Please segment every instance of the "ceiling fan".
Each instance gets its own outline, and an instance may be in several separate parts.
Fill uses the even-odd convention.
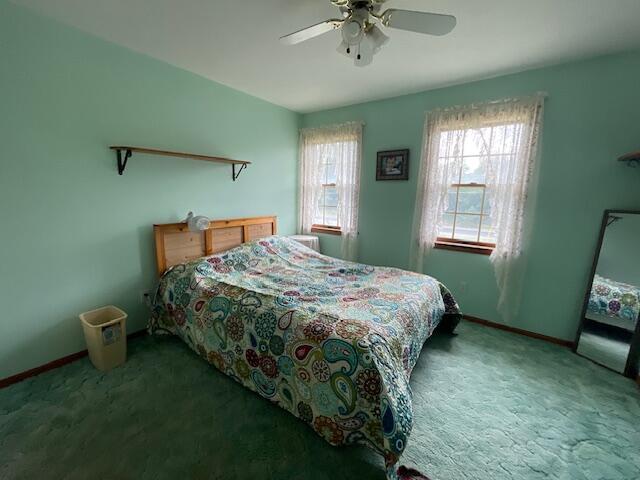
[[[331,0],[332,4],[339,8],[342,15],[340,19],[330,19],[279,38],[281,42],[287,45],[297,44],[336,29],[341,29],[342,37],[342,42],[338,48],[339,52],[353,59],[356,66],[365,66],[371,63],[374,55],[389,39],[375,23],[379,22],[384,27],[400,29],[419,33],[439,36],[444,35],[452,31],[456,24],[456,17],[448,15],[397,9],[390,8],[380,13],[382,5],[387,0]]]

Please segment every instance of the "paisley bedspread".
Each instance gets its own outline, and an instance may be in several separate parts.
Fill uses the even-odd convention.
[[[634,326],[640,313],[640,288],[606,278],[596,274],[594,278],[588,305],[588,311],[594,313],[611,317],[616,317],[630,322]]]
[[[362,443],[384,455],[388,468],[395,464],[403,450],[412,427],[412,406],[409,378],[424,342],[437,326],[452,331],[460,319],[459,307],[446,288],[431,277],[406,271],[347,262],[324,256],[288,238],[273,236],[225,252],[173,267],[161,279],[154,302],[153,315],[149,326],[150,332],[169,332],[182,338],[191,348],[221,371],[305,421],[332,445]]]

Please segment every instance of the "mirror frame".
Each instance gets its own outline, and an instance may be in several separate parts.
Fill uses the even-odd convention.
[[[578,355],[589,360],[593,360],[578,353],[577,350],[580,337],[582,333],[594,278],[603,243],[608,220],[610,215],[615,214],[635,214],[640,216],[640,210],[606,209],[603,215],[597,244],[592,265],[590,272],[589,281],[586,291],[581,312],[580,321],[573,346],[573,351]],[[640,315],[639,315],[631,343],[623,375],[635,379],[638,377],[638,357],[640,353]],[[594,361],[594,363],[613,371],[612,369]]]

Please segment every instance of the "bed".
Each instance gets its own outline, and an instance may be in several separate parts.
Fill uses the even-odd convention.
[[[392,268],[375,267],[343,261],[322,255],[288,238],[275,235],[275,217],[260,217],[262,227],[248,219],[212,222],[212,229],[194,235],[179,224],[156,226],[156,244],[161,277],[154,301],[149,327],[150,333],[167,333],[179,336],[198,354],[219,370],[253,391],[277,404],[305,422],[332,445],[363,444],[384,455],[388,478],[396,478],[396,466],[411,430],[413,417],[409,379],[424,342],[438,328],[452,332],[461,318],[458,306],[448,290],[436,280],[428,276]],[[169,236],[183,234],[181,241]]]
[[[587,309],[586,318],[595,321],[634,332],[640,313],[640,288],[635,286],[613,280],[596,274],[594,278]]]

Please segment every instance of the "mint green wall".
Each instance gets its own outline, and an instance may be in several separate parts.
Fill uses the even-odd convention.
[[[85,348],[77,313],[113,302],[130,313],[129,332],[145,327],[145,309],[139,301],[139,291],[151,288],[155,281],[152,224],[181,220],[189,209],[215,218],[277,214],[281,233],[294,233],[296,214],[297,114],[32,14],[0,0],[0,239],[0,379]],[[254,161],[234,184],[228,166],[165,157],[133,156],[123,177],[116,175],[115,156],[106,146],[120,143],[215,154]]]
[[[314,126],[360,119],[365,122],[360,206],[360,262],[408,268],[411,226],[425,112],[430,109],[545,91],[549,94],[546,106],[543,145],[538,173],[537,203],[530,215],[528,229],[532,230],[521,312],[512,322],[513,326],[565,339],[573,339],[599,229],[602,212],[607,208],[640,208],[640,170],[622,166],[615,160],[620,154],[640,148],[640,87],[640,53],[631,53],[526,72],[473,83],[305,115],[302,120],[304,126]],[[496,310],[497,292],[493,271],[488,258],[478,255],[437,250],[425,260],[425,272],[439,278],[453,290],[466,313],[494,321],[502,321]],[[410,180],[406,182],[375,182],[376,151],[397,148],[411,148]],[[324,251],[330,254],[339,254],[337,239],[324,235],[321,241]]]

